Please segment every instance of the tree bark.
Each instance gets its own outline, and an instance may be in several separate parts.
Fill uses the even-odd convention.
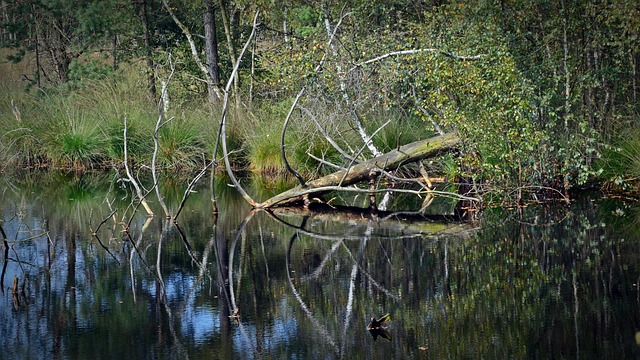
[[[218,48],[215,14],[215,8],[211,0],[205,0],[204,25],[205,41],[206,63],[210,76],[207,86],[209,98],[211,103],[217,102],[221,98],[220,89],[220,84]]]
[[[237,62],[236,52],[233,39],[233,34],[230,17],[224,2],[224,0],[218,0],[218,5],[220,9],[221,15],[222,20],[227,42],[227,46],[230,58],[232,63],[232,67],[236,68],[236,60]],[[239,80],[236,76],[233,83],[236,96],[238,96],[239,86]]]
[[[277,195],[254,207],[268,208],[299,201],[307,194],[325,192],[322,188],[340,186],[347,186],[368,179],[372,173],[377,175],[384,171],[394,170],[402,165],[435,156],[439,153],[448,151],[458,146],[460,142],[458,135],[454,132],[432,138],[411,143],[369,160],[355,165],[348,169],[338,171],[323,177],[306,183],[306,187],[298,186]]]
[[[139,0],[138,4],[139,8],[139,16],[143,29],[143,40],[145,48],[145,52],[148,89],[150,96],[155,100],[157,96],[156,89],[155,75],[154,66],[154,62],[152,56],[150,33],[148,24],[147,9],[147,0]]]

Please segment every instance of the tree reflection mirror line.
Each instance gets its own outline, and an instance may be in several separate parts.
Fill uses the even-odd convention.
[[[302,296],[294,284],[291,275],[291,250],[294,242],[298,237],[298,232],[296,231],[291,237],[287,247],[286,262],[286,270],[288,282],[291,290],[306,316],[310,319],[314,328],[321,336],[324,341],[329,344],[336,355],[339,356],[341,351],[337,343],[326,328],[326,327],[321,324],[313,314],[302,298]]]
[[[9,251],[9,246],[7,237],[2,225],[1,223],[0,226],[0,235],[2,235],[3,241],[4,253],[3,262],[4,262],[1,275],[0,276],[0,288],[3,294],[4,294],[4,280],[8,263],[9,259],[8,255]]]
[[[303,221],[301,225],[293,225],[279,218],[270,211],[266,211],[272,218],[281,223],[296,230],[297,235],[303,234],[318,239],[334,241],[334,244],[320,264],[310,275],[300,277],[301,280],[305,281],[317,278],[320,274],[324,265],[335,251],[342,245],[354,262],[373,284],[390,297],[394,299],[398,299],[400,295],[396,295],[392,292],[384,287],[378,282],[364,269],[360,266],[358,260],[354,258],[354,257],[344,242],[346,240],[356,240],[362,242],[366,242],[371,235],[372,227],[368,226],[363,240],[363,236],[325,235],[312,232],[305,229],[308,217],[303,217]],[[392,237],[394,239],[413,239],[418,238],[416,234],[406,236]]]
[[[255,211],[250,211],[248,215],[243,220],[236,230],[229,252],[228,275],[227,287],[225,287],[225,291],[227,291],[230,299],[230,304],[233,308],[232,313],[233,318],[242,335],[250,346],[254,354],[260,355],[260,353],[252,340],[250,340],[248,333],[244,326],[239,313],[240,310],[237,304],[233,284],[233,269],[235,249],[238,240],[244,235],[246,227],[255,214]],[[238,287],[240,284],[238,281]]]

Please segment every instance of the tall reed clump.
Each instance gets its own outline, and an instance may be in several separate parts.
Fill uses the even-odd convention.
[[[268,175],[277,175],[285,170],[280,148],[280,134],[282,130],[282,126],[280,122],[266,120],[262,120],[258,126],[251,126],[246,129],[246,138],[245,143],[247,147],[246,153],[249,169],[253,172]]]
[[[20,159],[19,154],[21,153],[20,144],[21,140],[30,136],[29,129],[24,126],[25,104],[25,93],[23,89],[23,85],[22,74],[29,73],[27,62],[17,63],[4,61],[0,63],[0,106],[0,172],[8,166],[16,163]],[[0,58],[4,59],[11,52],[6,49],[0,49]]]
[[[145,162],[151,159],[153,125],[156,117],[156,106],[147,98],[144,87],[140,86],[135,76],[114,76],[80,83],[73,87],[55,87],[29,92],[23,92],[20,104],[22,117],[20,122],[5,123],[11,133],[13,138],[3,137],[3,141],[13,140],[14,144],[13,156],[22,166],[47,166],[66,169],[106,168],[123,161],[124,157],[123,134],[125,116],[128,124],[128,147],[130,157],[135,161]],[[4,118],[7,114],[0,114]]]
[[[211,159],[217,136],[221,110],[206,103],[204,99],[199,98],[175,104],[170,112],[166,114],[167,120],[171,119],[159,132],[159,151],[158,166],[165,168],[200,168],[206,165]],[[228,149],[232,151],[231,158],[237,157],[237,148],[242,141],[238,139],[234,130],[235,126],[235,120],[232,115],[228,115],[227,141]],[[220,144],[217,153],[218,162],[222,161],[222,152]]]
[[[287,173],[281,153],[281,138],[283,125],[290,109],[292,99],[273,105],[266,105],[256,111],[256,118],[244,118],[245,124],[240,127],[241,135],[245,140],[246,152],[246,161],[251,171],[257,174],[270,175],[277,175]],[[338,153],[329,143],[307,115],[296,110],[292,115],[287,128],[285,139],[285,152],[289,163],[294,170],[306,177],[318,172],[321,167],[321,162],[308,155],[310,154],[317,158],[340,165],[343,160]],[[324,123],[332,120],[323,115],[323,119],[314,119],[321,122],[329,128],[333,127]],[[319,113],[324,114],[321,110]]]
[[[71,168],[80,169],[93,166],[103,161],[106,155],[104,148],[105,140],[101,132],[103,124],[95,119],[90,108],[83,107],[75,95],[65,96],[43,96],[35,106],[41,110],[30,118],[31,128],[42,152],[39,156],[47,158],[53,167],[60,168]]]

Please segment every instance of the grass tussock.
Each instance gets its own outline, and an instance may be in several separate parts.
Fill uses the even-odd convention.
[[[139,167],[150,168],[154,149],[154,132],[158,116],[158,103],[147,94],[145,74],[135,69],[122,67],[118,73],[75,81],[72,86],[63,86],[40,89],[26,87],[14,73],[22,71],[29,74],[27,65],[21,70],[14,65],[0,64],[0,75],[12,80],[1,84],[0,92],[0,168],[10,165],[64,169],[87,169],[119,167],[125,161],[124,130],[126,118],[128,160]],[[360,158],[372,156],[367,149],[362,149],[362,143],[350,115],[330,104],[308,98],[303,104],[305,111],[294,110],[285,138],[285,152],[292,167],[307,178],[332,172],[341,167],[347,167],[351,162],[340,153],[361,154]],[[211,159],[216,141],[221,110],[208,104],[204,96],[181,96],[181,84],[169,85],[172,102],[164,118],[165,124],[158,132],[159,145],[156,164],[159,169],[171,171],[190,170],[204,166]],[[231,103],[227,115],[226,141],[230,160],[235,167],[247,169],[256,174],[267,175],[282,175],[287,173],[281,154],[281,132],[293,99],[288,99],[277,103],[263,103],[254,108],[234,109]],[[376,134],[373,140],[380,151],[384,152],[424,137],[424,126],[420,121],[400,114],[393,114],[376,108],[360,114],[368,132],[373,133],[389,118],[392,122]],[[216,153],[218,164],[222,163],[222,152],[220,144]]]
[[[637,190],[640,183],[640,130],[636,129],[627,132],[618,139],[613,145],[608,147],[601,161],[601,166],[603,170],[601,177],[605,179],[610,185],[626,190]]]
[[[2,166],[15,165],[23,167],[44,167],[66,169],[107,168],[121,164],[124,160],[124,119],[127,124],[127,145],[129,161],[150,166],[153,154],[153,135],[158,116],[157,104],[146,94],[144,75],[130,69],[112,77],[86,81],[73,88],[65,87],[26,91],[22,83],[15,82],[9,87],[4,81],[0,94],[0,159]],[[201,105],[204,101],[197,103],[175,103],[164,117],[171,120],[159,131],[158,167],[166,169],[187,169],[200,166],[211,157],[218,121],[210,115],[216,111]],[[16,70],[3,63],[0,67],[0,74]],[[16,116],[12,110],[12,99],[21,116]],[[229,141],[238,144],[241,140]]]

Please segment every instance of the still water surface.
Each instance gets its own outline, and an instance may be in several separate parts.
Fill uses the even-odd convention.
[[[299,211],[251,212],[242,199],[224,184],[218,190],[220,214],[213,217],[208,189],[201,189],[191,196],[176,225],[165,222],[163,215],[148,219],[142,212],[133,215],[125,191],[107,177],[28,176],[1,180],[0,224],[7,236],[0,303],[0,359],[337,359],[386,359],[419,358],[442,359],[516,359],[531,358],[604,359],[637,358],[640,323],[640,217],[634,202],[593,196],[576,198],[571,204],[531,205],[521,210],[496,209],[487,211],[477,223],[465,224],[438,219],[405,221],[400,217],[372,217],[357,213],[306,213]],[[180,182],[162,186],[169,208],[175,209],[183,194]],[[391,314],[385,333],[372,334],[366,329],[371,317]],[[150,196],[156,214],[163,214],[154,197]],[[132,216],[129,235],[122,230]]]

